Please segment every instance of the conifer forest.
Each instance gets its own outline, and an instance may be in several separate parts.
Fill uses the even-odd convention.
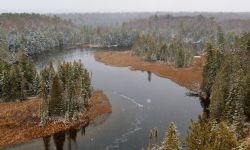
[[[49,1],[13,0],[13,4],[7,1],[2,1],[0,7],[0,149],[15,150],[143,150],[250,150],[250,3],[246,0],[233,1],[217,0],[193,0],[189,2],[166,0],[136,0],[120,1],[108,0],[104,2],[100,0],[88,1],[73,1],[63,0],[59,2]]]

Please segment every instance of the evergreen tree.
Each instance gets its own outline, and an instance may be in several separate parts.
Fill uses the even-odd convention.
[[[39,96],[45,100],[49,99],[48,98],[49,93],[47,89],[48,89],[46,83],[47,82],[43,79],[42,78],[39,84],[40,86],[39,92]]]
[[[226,106],[226,107],[222,109],[224,112],[224,116],[226,116],[226,119],[231,123],[236,132],[238,137],[242,135],[243,131],[244,121],[245,123],[244,106],[244,102],[246,95],[245,87],[247,87],[246,82],[246,78],[241,67],[241,66],[234,57],[235,57],[234,55],[233,60],[235,60],[232,67],[233,69],[233,71],[230,76],[231,78],[229,87],[228,91],[228,95],[225,100]]]
[[[214,129],[212,129],[211,138],[212,139],[213,139],[211,143],[208,143],[208,145],[209,149],[213,150],[214,149],[223,150],[227,150],[232,149],[236,147],[238,143],[237,142],[236,134],[235,134],[234,130],[227,125],[223,122],[222,122],[217,125],[216,125]]]
[[[219,25],[217,28],[217,43],[222,46],[225,42],[224,33],[221,27]]]
[[[236,104],[232,118],[232,128],[235,130],[237,137],[241,137],[243,134],[244,123],[245,123],[244,109],[243,104],[242,106],[241,102],[237,101]]]
[[[215,121],[207,119],[207,117],[203,115],[203,116],[199,118],[197,122],[192,122],[191,126],[189,130],[188,135],[186,139],[186,145],[187,145],[189,149],[210,150],[218,149],[219,150],[227,150],[231,149],[236,148],[237,144],[237,138],[235,133],[233,129],[231,128],[225,123],[224,122],[218,123]]]
[[[209,135],[211,131],[210,130],[212,127],[212,123],[206,121],[206,116],[204,113],[201,117],[200,115],[199,118],[196,123],[195,121],[194,123],[192,120],[191,125],[188,131],[188,136],[186,138],[186,144],[189,149],[194,149],[205,150],[206,146],[206,143],[208,143],[211,141],[208,141],[208,135]]]
[[[210,116],[215,119],[220,120],[221,117],[226,117],[224,116],[223,115],[224,109],[226,109],[226,103],[230,103],[225,101],[228,96],[229,92],[228,86],[229,88],[230,82],[230,75],[232,71],[231,66],[232,61],[231,60],[226,58],[225,62],[224,63],[221,68],[217,74],[215,78],[214,84],[213,84],[211,89],[210,106],[209,105],[210,112]],[[223,118],[226,120],[229,118]]]
[[[53,66],[51,62],[50,65],[47,67],[43,68],[40,72],[40,87],[41,85],[40,92],[40,96],[45,99],[47,99],[48,96],[50,92],[51,88],[52,81],[55,74],[55,71]]]
[[[19,67],[17,66],[12,66],[10,72],[10,82],[11,90],[9,92],[9,100],[14,101],[18,99],[22,99],[23,100],[25,95],[22,85],[23,78],[22,77],[19,73]]]
[[[185,60],[184,51],[182,47],[180,47],[177,49],[176,60],[176,66],[181,68],[182,66],[183,68],[185,62],[184,58]]]
[[[19,63],[20,69],[20,73],[21,71],[24,80],[23,82],[24,86],[23,84],[24,87],[23,87],[27,94],[27,96],[32,96],[33,94],[32,85],[35,79],[36,75],[36,71],[35,66],[31,58],[28,57],[23,54],[20,54],[18,61]]]
[[[218,69],[220,68],[222,56],[220,54],[220,50],[216,48],[211,44],[213,43],[208,43],[205,50],[206,54],[206,60],[205,64],[203,68],[203,72],[202,76],[203,76],[202,87],[203,93],[204,91],[206,95],[205,97],[210,99],[211,89],[214,83]]]
[[[64,104],[63,97],[62,93],[63,91],[59,78],[57,74],[55,74],[55,75],[52,82],[50,93],[49,105],[48,110],[49,116],[62,116],[60,115],[64,114]]]
[[[169,126],[166,134],[164,139],[162,143],[162,146],[163,150],[180,150],[181,148],[180,144],[181,144],[180,140],[179,139],[179,134],[174,123],[172,121]]]
[[[246,86],[245,90],[246,94],[246,96],[244,102],[244,109],[245,113],[249,118],[250,114],[250,99],[249,101],[250,97],[250,86]],[[246,78],[246,85],[250,85],[250,70],[248,70]]]

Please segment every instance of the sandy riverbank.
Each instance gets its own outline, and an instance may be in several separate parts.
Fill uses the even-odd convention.
[[[140,57],[131,55],[130,52],[126,51],[120,52],[113,52],[110,51],[106,52],[96,52],[95,55],[95,59],[98,61],[108,65],[120,67],[129,67],[133,70],[138,70],[149,71],[159,76],[163,77],[168,78],[180,85],[193,90],[196,85],[201,83],[202,77],[202,65],[203,63],[201,59],[196,59],[194,62],[193,66],[192,66],[188,68],[176,68],[168,64],[160,62],[149,62],[142,59]]]
[[[97,116],[108,113],[111,113],[112,111],[111,105],[107,96],[101,91],[94,91],[92,96],[90,100],[90,105],[86,114],[76,121],[71,122],[66,124],[62,122],[49,122],[43,127],[39,127],[39,121],[40,123],[39,114],[39,107],[43,101],[39,99],[31,99],[26,101],[20,102],[0,103],[0,148],[5,146],[12,145],[22,143],[33,139],[45,136],[51,135],[60,131],[65,131],[74,128],[81,127],[87,125],[90,121],[94,120]]]

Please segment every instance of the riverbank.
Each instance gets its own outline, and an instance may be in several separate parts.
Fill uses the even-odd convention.
[[[95,53],[95,59],[98,61],[108,65],[120,67],[130,67],[130,69],[135,70],[149,71],[159,76],[163,77],[168,78],[180,85],[185,87],[189,89],[195,90],[197,92],[196,90],[200,84],[202,79],[202,66],[203,64],[202,59],[195,59],[194,63],[191,67],[187,68],[176,68],[168,64],[161,62],[152,62],[146,61],[141,58],[140,57],[131,55],[129,51],[117,52],[113,52],[109,51],[107,52],[100,52],[100,51]]]
[[[92,96],[90,99],[90,104],[87,112],[76,121],[72,121],[69,123],[65,123],[61,121],[56,122],[52,121],[47,122],[44,127],[39,127],[40,118],[39,115],[39,107],[42,103],[42,99],[32,99],[21,102],[0,103],[0,148],[5,147],[11,145],[19,144],[37,138],[54,134],[55,133],[68,130],[72,128],[77,128],[82,127],[88,125],[90,121],[94,120],[97,116],[108,113],[112,113],[112,108],[108,98],[102,91],[94,91]]]

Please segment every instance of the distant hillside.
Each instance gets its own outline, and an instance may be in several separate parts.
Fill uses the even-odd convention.
[[[155,15],[151,17],[146,19],[140,19],[127,22],[123,24],[123,28],[131,30],[135,30],[143,33],[150,34],[158,34],[162,36],[163,37],[168,38],[170,39],[174,37],[178,34],[180,34],[186,38],[187,40],[189,39],[193,39],[191,40],[196,41],[200,40],[205,37],[213,36],[216,32],[216,31],[218,24],[213,20],[209,18],[205,17],[201,15],[197,16],[179,16],[177,17],[169,15],[165,15],[157,16],[159,15]]]
[[[94,27],[98,26],[113,27],[118,25],[122,25],[122,23],[138,19],[144,19],[154,15],[170,15],[175,17],[182,16],[196,16],[201,15],[205,17],[214,17],[216,21],[234,20],[236,19],[245,20],[249,20],[250,18],[250,12],[240,13],[225,13],[219,12],[215,13],[207,12],[139,12],[141,13],[135,12],[126,12],[122,13],[123,12],[119,13],[74,13],[54,14],[48,14],[51,16],[55,15],[63,19],[70,20],[75,24],[78,25],[92,26]]]
[[[0,53],[7,55],[4,53],[9,52],[9,59],[15,61],[15,54],[19,51],[24,51],[27,55],[32,54],[39,53],[47,50],[56,49],[60,49],[68,47],[77,43],[82,42],[82,30],[78,27],[69,21],[63,20],[56,16],[49,16],[37,14],[17,13],[4,13],[0,15]]]
[[[64,20],[63,20],[56,16],[49,16],[37,14],[20,13],[4,13],[0,14],[0,27],[6,31],[8,31],[14,28],[17,30],[22,30],[25,28],[34,28],[32,29],[39,28],[44,28],[48,26],[67,27],[71,27],[76,26],[71,23],[71,22]]]
[[[107,27],[112,27],[122,25],[123,22],[126,22],[131,20],[143,18],[147,18],[153,15],[155,13],[70,13],[66,14],[50,14],[51,16],[55,15],[63,19],[67,20],[71,20],[74,24],[82,26],[90,26],[94,27],[98,26]]]

